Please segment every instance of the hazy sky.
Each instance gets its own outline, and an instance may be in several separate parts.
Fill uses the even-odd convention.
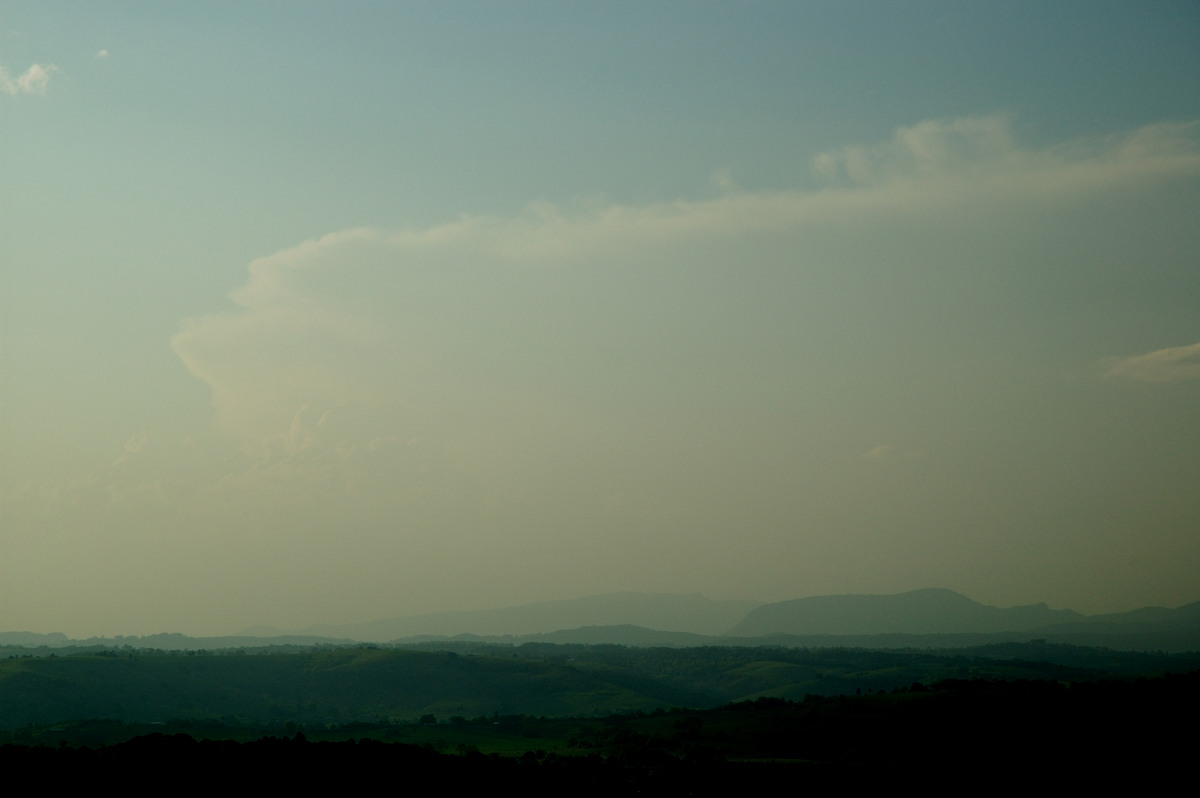
[[[1043,602],[1091,613],[1200,600],[1200,7],[1194,2],[401,2],[4,2],[0,23],[0,629],[84,634],[227,633],[258,623],[292,627],[636,589],[775,601],[814,594],[947,587],[996,605]]]

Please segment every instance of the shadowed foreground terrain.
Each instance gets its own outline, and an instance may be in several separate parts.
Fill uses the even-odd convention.
[[[534,644],[506,647],[462,643],[456,652],[363,648],[256,654],[106,650],[65,656],[9,653],[0,666],[0,764],[92,780],[131,772],[149,762],[207,785],[313,786],[364,777],[452,780],[463,786],[518,784],[527,792],[721,794],[764,779],[814,786],[915,784],[954,787],[1039,778],[1074,784],[1135,780],[1143,786],[1157,784],[1190,763],[1190,737],[1181,730],[1200,704],[1200,659],[1195,655],[1136,654],[1040,644],[983,647],[969,652],[717,648],[662,649]]]
[[[346,738],[347,729],[303,730],[239,742],[211,730],[209,740],[167,729],[106,746],[16,742],[0,746],[0,765],[79,775],[88,780],[126,773],[150,762],[175,774],[192,773],[200,784],[215,787],[235,781],[247,786],[334,786],[347,777],[452,780],[460,786],[518,785],[534,794],[566,789],[585,794],[620,794],[636,790],[661,794],[718,794],[757,783],[757,779],[788,779],[809,787],[870,785],[978,786],[980,782],[1014,784],[1026,779],[1077,785],[1128,781],[1151,787],[1183,773],[1191,758],[1191,739],[1176,722],[1190,717],[1200,696],[1200,673],[1145,679],[1066,684],[1047,680],[991,681],[953,680],[867,695],[808,698],[797,703],[771,697],[702,711],[678,709],[591,719],[549,719],[517,716],[456,720],[443,729],[432,717],[417,725],[413,742],[387,741],[398,729],[357,729],[364,736]],[[520,755],[485,754],[465,739],[483,743],[522,738],[530,745]],[[120,733],[119,724],[95,723],[91,733]],[[61,727],[52,731],[68,736],[81,730]]]
[[[1045,644],[1006,644],[951,651],[718,647],[672,648],[536,644],[508,646],[442,642],[416,648],[242,649],[224,653],[99,648],[73,652],[5,649],[0,664],[0,730],[86,717],[146,723],[182,719],[271,728],[290,722],[315,726],[353,722],[410,723],[429,713],[441,718],[513,715],[592,717],[684,707],[701,709],[768,696],[800,701],[807,696],[869,693],[949,679],[1046,679],[1069,683],[1200,669],[1200,656],[1134,653]]]

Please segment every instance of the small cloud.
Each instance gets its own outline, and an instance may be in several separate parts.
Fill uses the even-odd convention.
[[[736,184],[732,176],[732,171],[730,167],[725,167],[716,171],[712,174],[710,179],[713,186],[722,191],[728,192],[736,189]]]
[[[926,453],[922,450],[899,447],[888,444],[882,444],[860,455],[861,459],[876,462],[884,462],[909,461],[922,459]]]
[[[122,454],[112,463],[113,467],[118,466],[128,462],[144,451],[150,443],[156,436],[155,431],[144,431],[127,440],[124,445]]]
[[[110,54],[107,49],[101,49],[95,54],[97,58],[102,58],[100,59],[108,58]]]
[[[882,460],[887,458],[894,452],[894,447],[886,444],[878,446],[867,452],[862,456],[866,459],[871,460]]]
[[[1200,378],[1200,342],[1190,345],[1167,348],[1140,355],[1124,358],[1108,358],[1105,362],[1107,366],[1104,377],[1121,377],[1150,382],[1161,383]]]
[[[54,64],[33,64],[21,75],[14,79],[5,68],[0,67],[0,91],[13,96],[20,94],[44,94],[50,80],[53,75],[59,71]]]

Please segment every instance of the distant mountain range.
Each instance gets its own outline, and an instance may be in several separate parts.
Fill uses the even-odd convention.
[[[769,639],[785,645],[883,647],[953,647],[1035,639],[1051,642],[1129,650],[1200,651],[1200,601],[1173,609],[1153,607],[1122,613],[1087,616],[1071,610],[1053,610],[1043,603],[1005,608],[986,605],[947,589],[926,589],[891,595],[847,595],[819,596],[761,605],[751,611],[726,633],[733,638]]]
[[[169,649],[185,649],[399,642],[413,644],[449,639],[512,644],[531,642],[641,646],[772,645],[803,647],[847,646],[869,648],[921,647],[940,648],[1035,640],[1129,650],[1200,651],[1200,601],[1173,609],[1153,607],[1122,613],[1087,616],[1071,610],[1053,610],[1043,604],[1004,608],[986,605],[947,589],[928,589],[889,595],[845,595],[817,596],[767,604],[741,601],[714,601],[698,594],[612,593],[483,611],[448,612],[400,617],[359,624],[313,626],[295,633],[262,626],[244,630],[240,635],[215,638],[192,638],[177,634],[71,640],[60,634],[0,633],[0,645],[34,647],[97,645]]]
[[[309,626],[300,634],[338,637],[380,642],[421,635],[455,636],[464,634],[486,636],[543,634],[585,626],[635,625],[649,629],[707,635],[723,634],[760,603],[751,601],[715,601],[698,594],[677,594],[623,592],[595,595],[571,599],[539,602],[491,610],[446,612],[393,618],[358,624]],[[243,633],[257,636],[287,633],[267,627],[255,627]]]

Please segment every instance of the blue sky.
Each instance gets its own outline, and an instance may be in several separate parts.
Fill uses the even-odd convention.
[[[1046,602],[1090,612],[1193,601],[1200,563],[1199,274],[1200,11],[1194,3],[407,3],[9,3],[0,6],[0,214],[0,628],[88,633],[229,632],[258,622],[290,627],[625,590],[685,592],[760,600],[945,586],[995,604]]]

